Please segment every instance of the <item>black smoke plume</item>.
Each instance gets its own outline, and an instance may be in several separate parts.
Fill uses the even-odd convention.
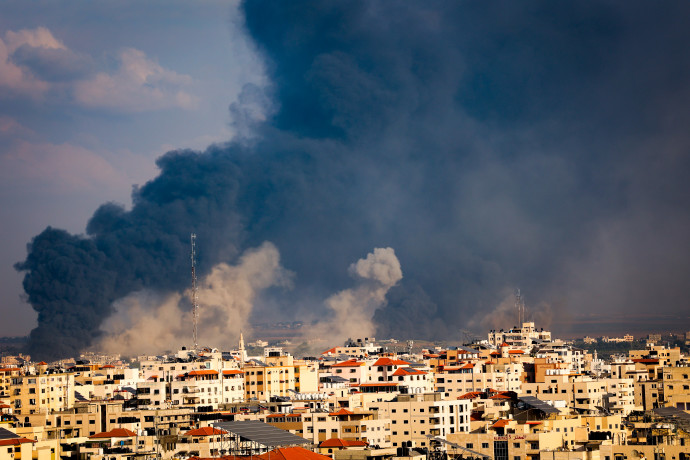
[[[262,0],[245,2],[246,28],[267,62],[272,85],[266,93],[274,108],[267,121],[253,125],[251,138],[211,147],[204,152],[172,151],[159,159],[160,175],[134,192],[131,211],[109,203],[97,210],[82,237],[49,228],[32,240],[27,259],[16,267],[26,273],[24,285],[30,304],[39,313],[38,327],[31,332],[31,353],[38,357],[70,356],[92,343],[114,300],[137,290],[181,291],[188,285],[188,237],[193,230],[199,235],[201,274],[219,262],[233,262],[243,250],[270,240],[279,249],[283,266],[296,273],[295,288],[266,303],[264,315],[320,314],[305,307],[348,284],[343,268],[375,247],[394,247],[406,276],[388,295],[388,305],[376,312],[379,332],[404,338],[455,338],[466,323],[488,313],[505,299],[506,289],[521,286],[529,302],[565,305],[570,315],[603,312],[633,318],[651,309],[669,316],[674,327],[688,327],[686,286],[690,268],[690,192],[689,169],[690,73],[688,3],[600,2],[471,2],[307,1],[271,2]]]

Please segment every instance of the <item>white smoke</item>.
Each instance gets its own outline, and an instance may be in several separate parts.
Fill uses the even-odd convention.
[[[310,338],[328,338],[329,343],[338,344],[349,338],[357,338],[372,337],[376,329],[372,319],[375,311],[386,302],[385,297],[390,288],[402,279],[402,272],[400,264],[392,248],[375,248],[373,252],[368,254],[366,258],[359,260],[349,267],[349,272],[357,281],[357,286],[339,292],[326,299],[325,304],[329,308],[331,315],[323,321],[317,323],[309,332]]]
[[[267,242],[257,248],[247,250],[240,258],[237,265],[231,266],[224,263],[216,265],[206,277],[200,281],[199,290],[200,313],[198,330],[199,344],[216,347],[234,346],[241,330],[247,331],[249,327],[248,321],[257,295],[263,290],[273,286],[290,286],[292,274],[281,266],[279,252],[273,244]],[[178,294],[163,296],[147,291],[142,291],[130,295],[115,304],[116,313],[103,323],[104,337],[96,347],[101,350],[115,352],[125,355],[149,354],[176,349],[183,345],[192,343],[192,312],[182,308],[183,297]],[[190,299],[188,291],[184,299]]]

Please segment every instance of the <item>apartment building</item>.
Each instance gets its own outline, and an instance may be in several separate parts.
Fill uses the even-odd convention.
[[[248,361],[243,368],[245,381],[245,396],[247,400],[253,399],[268,400],[273,396],[288,396],[291,392],[302,393],[318,393],[319,384],[318,369],[315,363],[298,360],[289,355],[281,356],[268,356],[264,362],[253,360]]]
[[[468,362],[453,366],[445,366],[439,367],[434,375],[436,392],[443,393],[446,399],[455,399],[469,392],[476,391],[482,391],[489,388],[501,391],[519,391],[521,385],[522,365],[517,363],[498,364],[493,362],[475,363]]]
[[[470,423],[470,402],[466,400],[442,400],[440,393],[429,393],[427,394],[419,394],[399,395],[391,401],[372,403],[368,409],[378,411],[379,417],[391,420],[391,441],[392,447],[401,447],[404,441],[413,441],[418,447],[434,447],[435,445],[428,437],[439,437],[443,438],[453,433],[469,431]]]
[[[520,394],[538,397],[540,399],[552,402],[564,401],[566,406],[581,414],[597,414],[605,410],[617,414],[626,415],[639,408],[635,406],[634,383],[632,379],[593,379],[587,376],[573,375],[550,375],[545,382],[523,383]]]
[[[521,348],[527,349],[535,344],[551,341],[551,332],[537,329],[534,322],[523,322],[521,326],[512,328],[506,331],[502,330],[498,331],[493,330],[488,333],[488,341],[492,346],[497,347],[504,343]]]
[[[31,414],[48,413],[73,407],[75,402],[75,382],[73,373],[45,373],[41,374],[17,375],[10,378],[10,393],[11,403],[15,413],[21,416],[26,416]]]

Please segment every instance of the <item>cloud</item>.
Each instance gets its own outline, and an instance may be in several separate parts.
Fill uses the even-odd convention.
[[[66,49],[65,45],[60,41],[45,27],[39,27],[35,29],[24,29],[17,31],[8,31],[5,36],[5,40],[7,44],[9,53],[12,53],[24,44],[34,48],[55,49]]]
[[[166,69],[146,56],[144,52],[140,50],[130,48],[122,51],[119,56],[120,65],[118,70],[112,74],[101,72],[87,80],[76,82],[74,89],[74,95],[76,102],[86,107],[111,109],[119,111],[132,112],[138,112],[173,108],[192,109],[196,107],[197,98],[185,90],[193,81],[191,77]]]
[[[7,97],[27,96],[31,98],[39,98],[49,87],[48,83],[39,79],[28,70],[13,62],[12,55],[17,48],[26,43],[31,43],[37,46],[59,49],[61,45],[47,29],[40,28],[34,31],[24,30],[17,32],[8,31],[5,35],[5,39],[0,39],[0,96]]]
[[[199,100],[189,90],[194,83],[191,77],[163,67],[137,48],[125,48],[118,53],[118,67],[112,72],[98,69],[99,65],[92,57],[71,49],[58,39],[45,27],[6,32],[4,39],[0,39],[0,90],[5,97],[28,97],[36,99],[48,94],[65,94],[69,103],[93,109],[105,109],[120,112],[142,112],[176,108],[189,110],[197,107]]]

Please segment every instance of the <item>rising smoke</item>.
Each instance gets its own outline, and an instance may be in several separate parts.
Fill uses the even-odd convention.
[[[373,321],[374,314],[377,309],[385,304],[387,292],[402,279],[402,271],[398,260],[392,248],[376,248],[373,253],[369,253],[366,258],[359,260],[350,266],[349,272],[356,283],[355,287],[343,290],[329,297],[324,303],[327,307],[325,319],[318,322],[306,332],[305,338],[313,342],[316,338],[322,340],[321,346],[332,344],[341,344],[349,338],[357,338],[374,337],[376,330],[376,326]]]
[[[199,325],[201,345],[230,348],[236,345],[241,331],[250,332],[249,319],[255,299],[260,292],[274,286],[289,288],[292,275],[281,266],[278,250],[271,243],[265,243],[258,248],[246,250],[234,267],[224,263],[214,266],[199,284]],[[168,350],[176,350],[189,335],[193,319],[189,303],[189,291],[183,296],[176,293],[161,297],[148,290],[131,294],[115,303],[115,313],[105,321],[102,327],[104,334],[96,348],[103,351],[133,356],[146,353],[153,354]]]
[[[311,1],[271,2],[262,0],[245,2],[246,28],[267,64],[272,85],[261,93],[251,87],[232,109],[235,121],[252,135],[202,152],[173,151],[158,159],[159,175],[134,191],[131,210],[109,203],[96,210],[82,237],[49,227],[30,242],[27,259],[16,266],[25,273],[27,299],[38,314],[38,327],[31,332],[30,351],[37,359],[70,356],[100,339],[103,322],[118,308],[133,308],[132,296],[154,293],[164,303],[182,295],[189,283],[189,233],[199,234],[199,274],[203,278],[221,264],[238,268],[241,254],[270,240],[280,252],[282,266],[295,274],[290,292],[265,290],[266,302],[254,302],[253,316],[289,319],[306,304],[314,316],[338,315],[339,294],[325,304],[308,300],[354,289],[342,268],[369,249],[393,247],[405,270],[405,279],[380,290],[387,296],[374,315],[378,335],[418,338],[454,337],[472,319],[478,328],[505,296],[506,288],[521,287],[536,304],[558,302],[577,312],[639,313],[650,309],[679,317],[674,326],[689,328],[685,300],[690,261],[685,255],[690,245],[689,135],[690,73],[688,3],[548,2],[474,2]],[[265,113],[250,123],[258,106]]]

